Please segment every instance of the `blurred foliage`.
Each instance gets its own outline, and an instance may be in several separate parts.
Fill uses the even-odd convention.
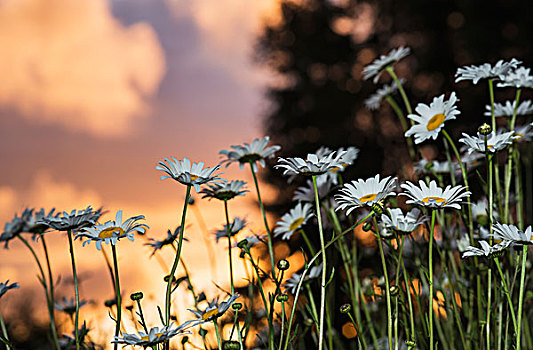
[[[500,59],[519,58],[527,67],[533,60],[532,42],[530,38],[533,32],[528,15],[533,9],[533,2],[515,1],[436,1],[428,2],[401,0],[370,1],[336,0],[324,1],[317,0],[285,1],[280,2],[281,18],[278,22],[266,25],[256,44],[256,58],[259,63],[268,66],[278,78],[278,83],[267,88],[266,95],[271,105],[264,115],[265,134],[270,135],[274,143],[282,145],[281,156],[303,156],[323,145],[333,148],[352,145],[362,149],[359,158],[347,174],[347,178],[372,176],[377,173],[396,174],[409,160],[402,131],[392,110],[387,105],[374,112],[368,111],[363,103],[378,87],[371,82],[362,80],[361,72],[372,60],[398,46],[405,45],[412,49],[412,54],[395,66],[396,73],[406,80],[405,86],[413,108],[420,102],[429,103],[434,96],[455,91],[459,94],[461,115],[453,124],[453,133],[473,132],[482,121],[484,106],[489,100],[487,84],[482,82],[474,87],[469,81],[454,85],[454,75],[458,67],[471,64],[493,63]],[[267,172],[266,179],[282,188],[287,188],[286,180],[276,170]],[[292,191],[280,191],[276,209],[284,208],[292,195]],[[438,142],[424,142],[425,154],[431,156],[443,145]],[[510,90],[497,90],[496,100],[512,99],[515,94]],[[379,84],[391,81],[385,73]],[[397,101],[403,107],[398,96]]]

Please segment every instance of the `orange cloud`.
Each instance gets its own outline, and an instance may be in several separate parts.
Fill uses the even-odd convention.
[[[145,23],[139,23],[126,27],[113,17],[107,0],[80,1],[76,0],[7,0],[0,3],[0,72],[2,79],[0,86],[0,104],[14,109],[30,121],[59,124],[67,128],[101,136],[123,135],[132,131],[136,121],[148,115],[150,107],[146,99],[156,92],[165,70],[164,54],[152,26]]]

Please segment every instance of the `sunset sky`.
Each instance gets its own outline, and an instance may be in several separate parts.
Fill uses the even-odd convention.
[[[102,206],[110,212],[106,218],[110,220],[116,211],[122,208],[127,216],[145,214],[149,228],[148,237],[163,238],[167,229],[176,227],[183,203],[184,187],[171,180],[162,181],[154,165],[163,157],[187,158],[214,166],[221,160],[217,151],[263,136],[260,117],[268,107],[262,92],[272,77],[251,62],[254,40],[264,21],[276,19],[276,0],[124,0],[118,1],[96,0],[7,0],[0,3],[0,69],[2,80],[0,87],[0,156],[3,166],[0,175],[0,225],[28,206],[68,210]],[[162,270],[140,238],[133,243],[126,241],[118,243],[124,293],[144,289],[158,304],[163,302]],[[112,296],[112,288],[100,254],[93,245],[82,248],[78,241],[76,247],[82,276],[86,276],[82,291],[82,297],[100,302]],[[19,281],[22,291],[38,287],[35,265],[28,252],[19,242],[13,242],[8,250],[0,250],[0,280]],[[184,255],[200,288],[213,288],[200,228],[194,214],[190,211],[187,231],[192,242],[186,244]],[[53,232],[49,237],[55,271],[67,279],[71,270],[65,236]],[[202,200],[198,204],[210,230],[221,227],[224,220],[222,204]],[[259,223],[254,191],[230,205],[231,214],[244,216]],[[237,165],[223,170],[225,178],[247,180],[252,186],[248,168],[239,172]],[[72,287],[63,281],[58,290],[59,295],[72,296]],[[94,317],[111,329],[105,310],[98,309],[100,314]],[[218,278],[225,285],[226,266],[221,264]],[[219,258],[224,260],[226,244],[217,247]],[[261,226],[251,226],[253,231],[261,234]]]

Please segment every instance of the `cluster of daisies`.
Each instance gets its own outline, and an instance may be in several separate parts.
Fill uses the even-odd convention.
[[[456,81],[488,82],[491,99],[484,112],[488,122],[479,127],[476,135],[462,133],[457,145],[445,128],[461,117],[459,98],[455,92],[434,97],[430,104],[418,103],[413,110],[404,87],[405,80],[396,75],[394,66],[411,52],[402,46],[378,58],[364,69],[363,76],[377,84],[388,77],[391,81],[383,85],[365,103],[370,110],[378,110],[385,101],[393,108],[402,126],[412,161],[412,174],[376,176],[348,181],[345,170],[357,163],[359,149],[353,146],[334,149],[322,147],[304,157],[275,157],[280,148],[265,137],[220,151],[222,162],[212,167],[184,158],[163,158],[156,166],[163,180],[172,179],[186,188],[180,224],[161,239],[147,238],[145,245],[151,249],[151,257],[167,246],[173,249],[173,261],[165,276],[166,289],[158,309],[162,325],[148,328],[141,305],[142,292],[130,294],[133,304],[125,307],[142,329],[135,333],[123,332],[121,287],[117,253],[118,242],[124,238],[135,241],[137,235],[144,236],[149,227],[143,223],[144,216],[134,216],[124,220],[122,211],[117,211],[113,220],[102,222],[103,210],[86,209],[63,212],[27,209],[6,224],[0,239],[7,249],[9,241],[18,239],[30,250],[38,265],[49,312],[51,338],[56,348],[67,347],[79,349],[90,343],[86,322],[80,327],[79,309],[88,302],[79,298],[74,242],[80,239],[84,246],[94,242],[97,250],[111,249],[112,261],[105,255],[116,296],[109,304],[115,310],[110,314],[116,325],[112,344],[168,349],[173,338],[180,337],[182,345],[201,348],[186,336],[197,330],[205,349],[212,348],[206,326],[213,325],[218,349],[242,349],[253,346],[258,349],[293,349],[296,343],[312,344],[320,350],[337,348],[341,335],[353,340],[359,349],[434,349],[441,346],[446,349],[503,348],[529,346],[525,306],[527,247],[533,244],[532,227],[526,227],[529,193],[525,193],[521,168],[530,158],[533,123],[522,122],[533,113],[533,102],[520,100],[523,90],[533,88],[533,75],[515,59],[457,69]],[[194,193],[222,204],[226,222],[212,233],[212,240],[227,242],[229,281],[218,287],[225,292],[224,302],[218,297],[209,300],[196,290],[181,255],[187,224],[187,208],[195,203]],[[258,174],[270,161],[295,189],[292,208],[271,227],[262,200]],[[51,265],[45,241],[52,231],[66,232],[70,249],[75,297],[56,301]],[[250,224],[246,217],[232,217],[229,210],[233,200],[254,191],[263,220],[255,234],[244,234]],[[177,326],[173,311],[173,293],[183,292],[179,283],[185,283],[194,300],[193,317]],[[254,182],[252,190],[245,181],[224,179],[219,171],[232,163],[249,169]],[[74,327],[73,334],[58,338],[54,309],[68,313]],[[434,160],[422,157],[420,143],[444,142],[446,153]],[[283,241],[294,242],[304,241],[297,251],[281,259],[275,255],[275,244]],[[494,101],[494,87],[516,89],[516,99],[501,103]],[[31,233],[34,242],[42,242],[46,268],[22,233]],[[229,335],[219,324],[231,306],[234,317]],[[233,272],[236,263],[245,264],[247,287],[242,287],[243,278]],[[289,272],[290,262],[296,254],[304,258],[303,267]],[[18,284],[0,283],[0,297]],[[7,330],[1,318],[4,343],[10,344]],[[248,294],[246,302],[238,303],[240,289]],[[363,231],[370,237],[370,243],[362,244]],[[239,261],[234,258],[232,249],[240,249]],[[396,93],[400,95],[404,109],[396,101]],[[206,249],[212,249],[210,239],[206,239]],[[522,246],[521,261],[515,251]],[[346,325],[355,335],[347,337]],[[185,275],[177,278],[180,265]],[[476,333],[467,337],[464,330]]]

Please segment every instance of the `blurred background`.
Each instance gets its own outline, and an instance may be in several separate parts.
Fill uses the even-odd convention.
[[[362,102],[377,89],[373,83],[362,81],[361,70],[376,57],[404,44],[413,52],[395,67],[399,76],[406,79],[406,89],[413,105],[429,102],[436,95],[457,91],[462,113],[453,126],[453,132],[473,132],[482,121],[488,90],[485,84],[453,83],[456,67],[517,57],[530,67],[533,60],[531,15],[533,3],[526,1],[425,1],[277,0],[5,0],[0,3],[0,162],[0,225],[27,207],[67,210],[104,206],[110,219],[119,208],[128,216],[144,214],[150,227],[146,236],[161,239],[178,225],[185,188],[173,181],[161,181],[154,165],[163,157],[187,158],[214,166],[220,161],[218,151],[266,135],[282,147],[281,156],[295,156],[314,151],[322,144],[330,147],[355,146],[362,150],[349,178],[410,171],[410,166],[400,126],[387,106],[370,113]],[[0,281],[17,281],[22,287],[0,299],[0,312],[6,318],[19,349],[40,349],[47,330],[43,294],[37,280],[35,265],[22,243],[14,242],[0,252]],[[222,226],[225,217],[220,203],[201,201],[196,194],[195,211],[189,214],[188,241],[183,254],[197,288],[217,295],[213,281],[227,281],[225,244],[213,245],[216,257],[225,263],[211,269],[203,238]],[[103,303],[114,295],[101,253],[91,246],[76,244],[83,298],[92,301],[82,309],[97,343],[108,344],[114,329]],[[125,241],[118,246],[124,294],[142,290],[153,304],[148,314],[151,325],[157,325],[156,304],[163,301],[165,263],[150,256],[142,236],[133,243]],[[50,235],[53,268],[60,277],[57,296],[73,296],[67,242],[61,234]],[[279,191],[287,186],[276,171],[262,171],[262,186],[272,215],[271,222],[289,206],[290,191]],[[249,232],[262,233],[254,192],[232,202],[231,215],[248,217]],[[252,181],[248,172],[233,166],[224,170],[224,178]],[[424,144],[424,154],[435,155],[438,143]],[[496,100],[512,99],[512,91],[499,90]],[[277,256],[289,255],[290,246],[278,244]],[[72,331],[66,318],[60,328],[65,333]],[[163,260],[170,260],[170,252],[162,251]],[[185,310],[179,310],[184,320],[188,316]]]

